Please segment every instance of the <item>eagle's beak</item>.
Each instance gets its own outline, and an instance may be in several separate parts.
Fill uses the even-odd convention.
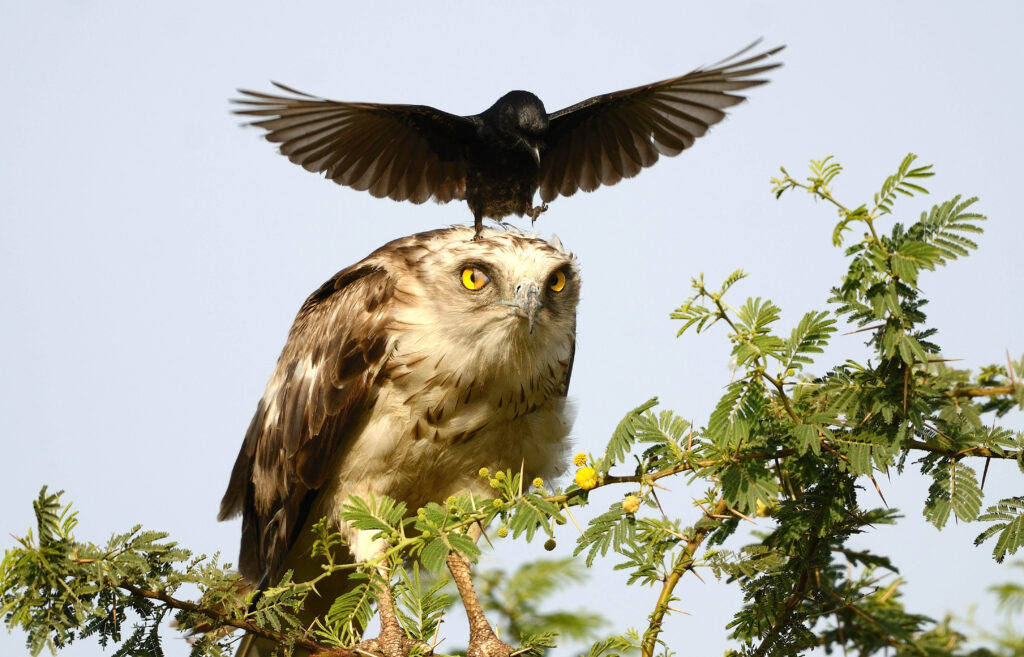
[[[543,306],[539,285],[534,281],[527,279],[522,281],[516,286],[513,301],[498,302],[497,305],[507,306],[511,308],[514,314],[527,320],[529,332],[532,334],[537,314]]]

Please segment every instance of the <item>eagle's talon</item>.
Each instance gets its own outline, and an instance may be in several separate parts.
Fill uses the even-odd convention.
[[[397,628],[382,628],[380,635],[376,638],[361,641],[351,648],[355,652],[363,654],[378,655],[382,657],[408,657],[418,645],[424,649],[418,654],[428,657],[434,654],[429,644],[411,639]]]
[[[385,657],[408,657],[415,648],[421,647],[420,655],[427,657],[433,654],[432,647],[424,642],[414,640],[408,637],[400,625],[395,610],[393,597],[388,583],[390,579],[387,567],[381,567],[380,575],[382,584],[377,597],[378,616],[380,621],[380,632],[377,638],[359,641],[352,649],[356,653],[378,655]]]
[[[492,634],[488,637],[479,638],[475,643],[471,638],[470,644],[467,649],[466,657],[510,657],[514,652],[513,647],[503,642]]]

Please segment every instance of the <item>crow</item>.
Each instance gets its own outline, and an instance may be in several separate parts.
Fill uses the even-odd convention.
[[[280,144],[280,152],[294,162],[337,183],[381,197],[413,202],[465,200],[473,214],[477,238],[485,217],[499,220],[509,215],[528,216],[535,220],[557,196],[572,196],[577,190],[590,191],[634,176],[657,161],[660,154],[676,156],[725,117],[724,109],[742,102],[745,97],[732,93],[768,82],[755,77],[782,64],[764,62],[785,46],[744,57],[757,42],[723,61],[674,78],[598,96],[549,114],[536,94],[520,90],[508,92],[482,113],[463,117],[423,105],[340,102],[312,96],[279,83],[272,83],[292,96],[276,95],[241,89],[235,113],[256,118],[249,123],[265,130],[267,140]],[[542,206],[535,207],[532,200],[539,189]]]

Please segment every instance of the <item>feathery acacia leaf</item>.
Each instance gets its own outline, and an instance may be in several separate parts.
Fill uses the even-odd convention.
[[[1014,554],[1024,543],[1024,495],[1001,500],[988,508],[984,514],[979,517],[981,521],[994,523],[986,529],[975,539],[975,544],[979,545],[993,536],[997,537],[993,550],[993,558],[1001,564],[1007,554]]]
[[[786,370],[790,368],[801,369],[814,361],[809,354],[822,354],[836,328],[836,321],[826,311],[806,313],[791,333],[790,337],[782,342],[781,349],[782,370]]]
[[[910,197],[917,193],[928,193],[926,189],[911,181],[933,176],[932,165],[927,165],[915,168],[910,168],[917,156],[912,153],[907,155],[901,163],[896,173],[888,177],[883,184],[881,189],[874,197],[875,207],[879,213],[886,214],[891,213],[891,208],[897,194]]]
[[[614,430],[606,448],[605,454],[602,460],[595,466],[598,471],[606,471],[615,464],[621,462],[631,450],[636,441],[638,427],[642,426],[645,422],[644,414],[659,403],[657,397],[653,397],[630,411],[619,423]]]

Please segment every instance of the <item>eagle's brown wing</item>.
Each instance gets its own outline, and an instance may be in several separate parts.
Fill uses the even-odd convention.
[[[753,78],[781,64],[756,64],[780,51],[781,47],[738,60],[757,43],[706,69],[699,68],[682,76],[634,88],[594,97],[550,115],[546,150],[541,161],[538,178],[541,200],[548,202],[559,196],[570,196],[580,189],[590,192],[602,185],[612,185],[624,178],[634,177],[642,168],[652,166],[661,154],[673,156],[689,147],[713,125],[725,117],[724,109],[742,102],[745,98],[732,92],[763,84],[768,80]]]
[[[294,322],[286,344],[249,427],[221,504],[219,519],[224,520],[240,513],[243,517],[239,570],[253,584],[276,572],[302,526],[316,492],[329,478],[332,457],[345,439],[351,425],[372,402],[374,387],[380,383],[388,353],[389,302],[394,293],[394,280],[386,270],[365,261],[335,275],[307,299]]]
[[[320,98],[274,83],[278,88],[295,95],[285,96],[238,90],[246,97],[232,101],[241,106],[235,113],[258,118],[250,123],[267,131],[266,139],[280,145],[280,152],[309,171],[321,173],[338,184],[369,192],[375,196],[420,204],[431,198],[441,203],[464,198],[466,166],[465,143],[474,135],[475,125],[468,119],[427,106],[341,102]]]

